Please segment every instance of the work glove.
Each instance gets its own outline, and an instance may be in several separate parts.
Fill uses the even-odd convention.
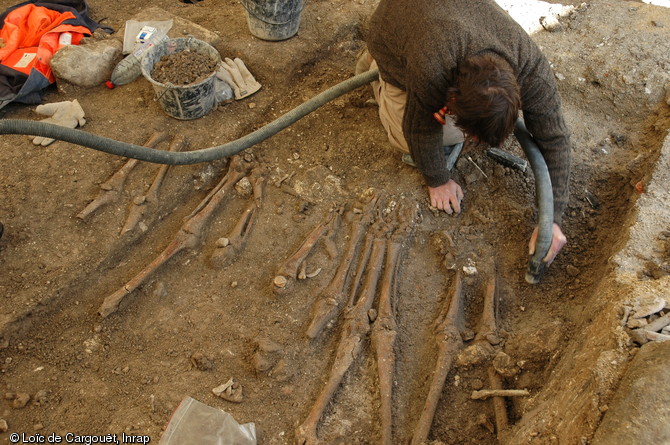
[[[255,79],[253,75],[249,71],[242,60],[238,58],[232,60],[226,57],[224,62],[220,62],[216,75],[220,79],[226,81],[233,89],[236,100],[240,100],[253,94],[259,90],[261,86]]]
[[[41,121],[75,129],[78,125],[82,126],[86,123],[84,111],[76,99],[72,101],[66,101],[47,104],[37,106],[35,110],[38,113],[50,117],[45,119]],[[46,146],[54,142],[54,139],[39,136],[35,136],[32,142],[36,145]]]

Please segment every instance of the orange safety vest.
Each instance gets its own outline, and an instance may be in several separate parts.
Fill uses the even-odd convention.
[[[33,68],[46,77],[51,84],[56,81],[50,67],[50,60],[54,53],[64,45],[58,42],[61,34],[67,32],[71,34],[71,44],[78,44],[85,35],[90,35],[90,30],[85,26],[65,24],[64,21],[77,18],[70,12],[61,12],[32,4],[27,4],[11,11],[5,18],[4,25],[0,31],[0,63],[19,72],[29,75]]]

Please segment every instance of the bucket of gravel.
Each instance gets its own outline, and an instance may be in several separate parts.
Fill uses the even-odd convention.
[[[170,39],[162,42],[150,48],[143,57],[141,63],[142,74],[153,86],[157,100],[165,112],[172,117],[182,120],[190,120],[199,118],[210,112],[216,103],[214,83],[216,70],[221,58],[217,50],[204,41],[189,37]]]

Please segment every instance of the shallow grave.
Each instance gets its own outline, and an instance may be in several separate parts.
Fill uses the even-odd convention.
[[[367,86],[342,95],[236,157],[200,164],[169,167],[115,156],[62,141],[38,148],[24,135],[0,136],[0,220],[4,225],[0,255],[0,443],[8,443],[10,434],[145,434],[156,444],[172,413],[186,395],[229,414],[240,424],[255,423],[259,444],[295,444],[305,431],[313,431],[323,444],[375,443],[390,430],[391,443],[409,443],[421,419],[447,324],[442,324],[460,282],[462,321],[458,348],[436,401],[434,419],[428,425],[428,444],[557,444],[666,443],[670,438],[665,379],[670,298],[669,235],[670,8],[633,1],[599,0],[583,3],[500,2],[530,31],[553,65],[573,139],[571,193],[563,228],[569,242],[538,285],[526,284],[527,244],[536,219],[533,173],[503,166],[467,143],[454,171],[465,192],[463,213],[454,217],[430,209],[420,175],[391,152]],[[213,45],[222,57],[241,58],[263,87],[255,95],[217,107],[202,118],[182,122],[164,114],[146,78],[114,89],[59,84],[45,92],[44,103],[78,99],[86,113],[85,132],[162,150],[187,151],[221,145],[255,131],[330,87],[352,77],[356,56],[364,45],[367,20],[377,4],[376,0],[306,2],[297,36],[282,42],[261,41],[250,34],[242,4],[221,0],[188,3],[160,0],[146,6],[124,0],[116,2],[89,1],[91,18],[118,31],[108,39],[122,39],[126,19],[173,17],[172,38],[191,34]],[[13,103],[0,110],[2,119],[42,119],[31,106]],[[522,157],[520,146],[511,139],[501,149]],[[356,352],[336,354],[341,344]],[[0,0],[3,10],[14,3]]]

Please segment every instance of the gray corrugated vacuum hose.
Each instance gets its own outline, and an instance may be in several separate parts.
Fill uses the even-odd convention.
[[[265,140],[332,100],[378,78],[378,70],[371,70],[348,79],[330,88],[305,102],[261,128],[234,141],[218,146],[186,152],[171,152],[159,150],[122,142],[88,133],[83,131],[38,121],[5,119],[0,119],[0,134],[17,134],[41,136],[64,141],[90,148],[111,154],[160,164],[177,165],[188,165],[211,161],[231,156]]]
[[[542,260],[548,252],[551,245],[553,233],[553,194],[550,176],[546,163],[535,141],[526,128],[523,120],[519,118],[515,125],[514,133],[529,161],[535,178],[538,212],[538,233],[535,251],[530,259],[525,278],[528,283],[538,284],[546,266]]]

